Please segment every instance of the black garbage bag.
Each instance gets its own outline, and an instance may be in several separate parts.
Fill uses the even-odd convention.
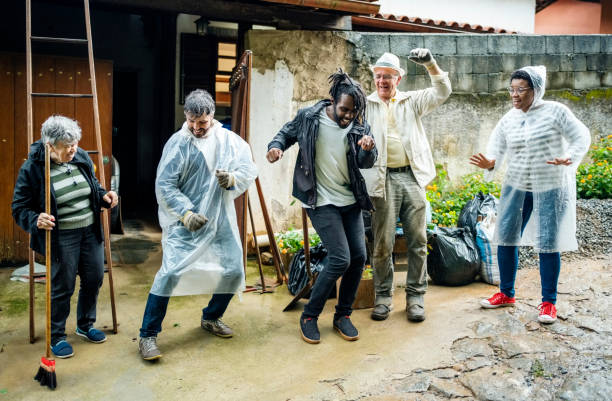
[[[497,199],[491,194],[484,195],[481,190],[474,198],[467,202],[462,209],[459,216],[457,224],[458,227],[466,227],[470,229],[473,236],[476,234],[476,225],[479,216],[485,216],[496,213],[497,205],[496,207]]]
[[[428,242],[427,269],[429,275],[436,284],[450,286],[459,286],[468,284],[473,282],[479,271],[480,265],[480,260],[475,241],[469,229],[465,228],[443,227],[437,227],[433,230],[427,230]]]
[[[292,295],[296,295],[308,282],[309,280],[305,265],[305,259],[304,250],[303,248],[296,252],[291,261],[289,270],[288,287],[289,291]],[[327,262],[327,249],[320,243],[310,249],[310,268],[313,273],[322,271]],[[331,298],[335,297],[335,291],[331,291],[333,296],[329,296]],[[310,292],[304,297],[305,298],[309,298]]]

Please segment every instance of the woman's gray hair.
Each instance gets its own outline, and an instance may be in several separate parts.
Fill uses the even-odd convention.
[[[209,115],[214,114],[215,110],[215,103],[211,95],[205,90],[197,89],[188,94],[189,95],[185,98],[184,109],[185,114],[189,114],[195,117],[199,117],[202,115]]]
[[[72,144],[79,141],[81,138],[81,129],[76,121],[60,115],[53,115],[46,120],[42,125],[41,136],[43,143],[47,142],[54,146],[57,143]]]

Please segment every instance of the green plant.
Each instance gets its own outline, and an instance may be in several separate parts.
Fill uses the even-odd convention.
[[[295,253],[299,250],[303,248],[304,243],[303,238],[303,234],[302,230],[291,229],[289,230],[275,235],[275,238],[281,253],[285,254],[290,253]],[[320,243],[320,238],[317,233],[309,234],[309,243],[310,247],[313,247]]]
[[[437,166],[438,173],[436,178],[431,184],[426,187],[426,198],[430,202],[432,213],[432,224],[442,226],[455,226],[461,210],[466,203],[474,197],[477,193],[482,191],[485,195],[490,193],[497,197],[500,195],[500,185],[492,181],[485,181],[482,173],[472,173],[462,177],[462,184],[454,188],[448,178],[448,174],[441,165]]]
[[[595,198],[603,199],[612,198],[612,174],[611,170],[612,160],[612,134],[600,139],[600,141],[592,145],[588,155],[590,162],[581,164],[577,169],[576,176],[577,196],[584,199]]]
[[[369,264],[365,266],[363,271],[362,274],[362,280],[368,280],[373,278],[373,270],[371,266]]]

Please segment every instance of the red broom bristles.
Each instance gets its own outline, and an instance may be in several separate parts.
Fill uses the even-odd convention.
[[[57,387],[57,383],[55,369],[55,360],[44,358],[46,357],[41,357],[41,363],[38,371],[33,380],[39,381],[41,386],[46,386],[53,390]]]

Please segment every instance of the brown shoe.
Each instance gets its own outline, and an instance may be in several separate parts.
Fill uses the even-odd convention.
[[[407,304],[406,308],[407,320],[414,322],[421,322],[425,320],[424,302],[422,294],[417,296],[412,296],[407,298]]]
[[[211,320],[207,320],[201,319],[201,328],[215,335],[224,338],[229,338],[233,336],[233,330],[219,319]]]

